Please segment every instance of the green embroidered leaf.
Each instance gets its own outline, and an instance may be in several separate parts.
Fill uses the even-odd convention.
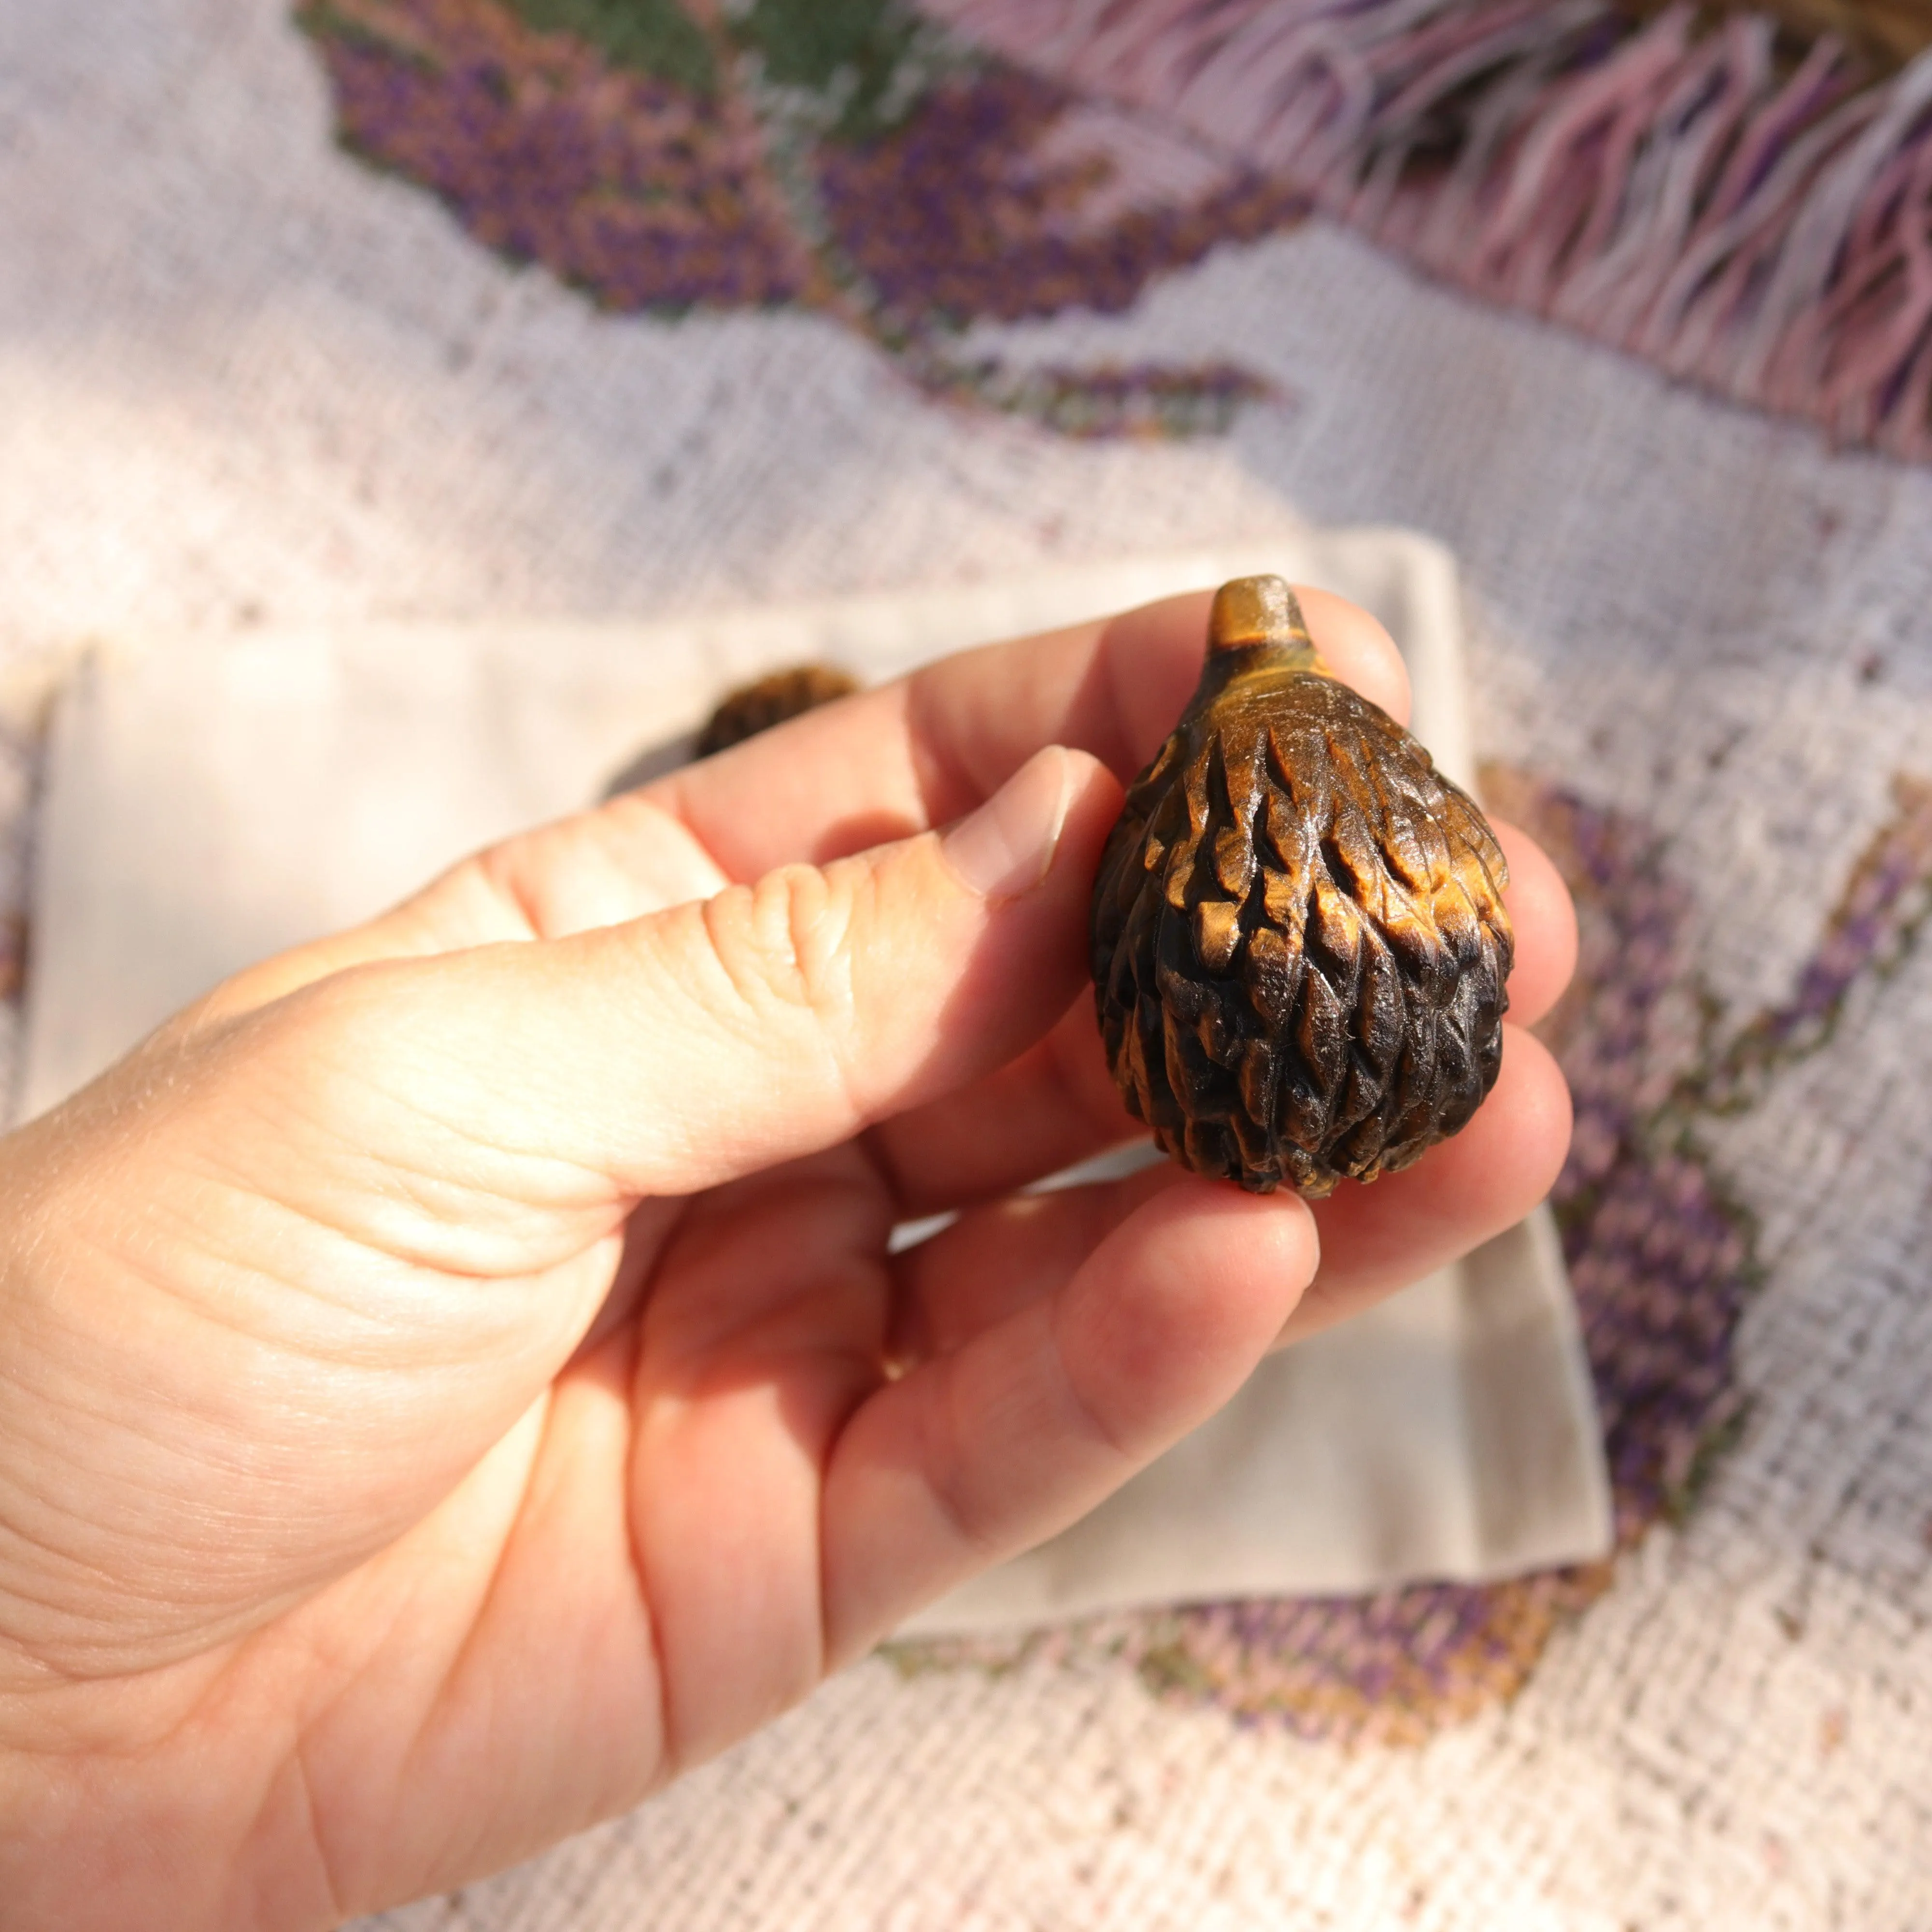
[[[382,32],[380,26],[344,10],[332,0],[301,0],[294,16],[298,29],[325,44],[331,42],[365,51],[426,71],[434,71],[434,63],[418,49]]]
[[[828,98],[838,110],[830,131],[842,139],[865,140],[902,122],[922,93],[936,38],[931,28],[897,0],[754,0],[734,23],[740,42],[761,56],[766,78],[778,86],[800,88]]]
[[[675,0],[506,0],[508,9],[538,32],[568,32],[601,50],[614,64],[634,69],[703,97],[713,93],[718,80],[711,48],[701,30]]]

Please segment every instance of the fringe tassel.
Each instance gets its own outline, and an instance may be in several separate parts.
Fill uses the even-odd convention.
[[[1683,4],[1642,20],[1602,0],[919,0],[923,10],[979,44],[1075,89],[1156,117],[1207,148],[1287,181],[1326,211],[1443,278],[1483,297],[1544,315],[1743,404],[1816,422],[1832,439],[1916,460],[1932,456],[1932,50],[1882,76],[1833,38],[1820,38],[1796,67],[1778,60],[1774,21],[1736,13],[1714,25]]]

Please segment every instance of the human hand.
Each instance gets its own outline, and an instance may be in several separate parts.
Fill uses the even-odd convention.
[[[64,1106],[0,1144],[0,1916],[8,1926],[311,1926],[464,1881],[620,1809],[783,1710],[934,1594],[1070,1522],[1221,1404],[1269,1347],[1352,1311],[1510,1225],[1548,1188],[1567,1143],[1568,1100],[1548,1056],[1513,1027],[1496,1089],[1469,1128],[1410,1170],[1312,1207],[1159,1168],[1113,1185],[1018,1197],[1017,1187],[1135,1132],[1106,1072],[1084,976],[1088,888],[1121,793],[1193,688],[1207,606],[1199,597],[951,659],[470,862],[390,915],[232,980]],[[1574,951],[1568,904],[1546,860],[1502,827],[1514,877],[1515,1015],[1532,1020],[1559,992]],[[1371,620],[1315,592],[1306,610],[1330,664],[1399,716],[1407,709],[1400,661]],[[962,1220],[920,1248],[887,1255],[894,1222],[953,1208]]]

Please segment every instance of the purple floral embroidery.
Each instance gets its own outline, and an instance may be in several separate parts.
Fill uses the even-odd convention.
[[[334,93],[340,140],[352,152],[431,190],[478,241],[516,260],[537,263],[610,310],[632,314],[796,304],[830,314],[872,341],[935,398],[1016,413],[1073,436],[1202,434],[1224,428],[1241,406],[1274,395],[1264,380],[1229,364],[1029,367],[957,352],[958,333],[972,322],[1126,308],[1160,274],[1300,219],[1306,199],[1251,171],[1156,152],[1108,124],[1078,125],[1078,97],[997,61],[958,57],[928,73],[921,28],[891,0],[764,0],[722,21],[657,0],[305,0],[297,16],[322,52]]]

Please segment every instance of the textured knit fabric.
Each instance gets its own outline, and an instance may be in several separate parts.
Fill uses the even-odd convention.
[[[482,230],[461,193],[465,122],[395,78],[371,41],[303,37],[274,0],[80,0],[0,13],[0,520],[10,854],[25,831],[36,692],[89,632],[426,616],[650,614],[988,574],[1238,536],[1282,518],[1412,524],[1449,542],[1468,573],[1490,782],[1569,869],[1585,922],[1582,981],[1552,1029],[1578,1096],[1579,1138],[1558,1199],[1604,1411],[1624,1548],[1613,1566],[1495,1590],[1256,1605],[1073,1630],[1022,1649],[930,1647],[874,1661],[661,1801],[518,1873],[391,1917],[416,1928],[1816,1928],[1913,1932],[1932,1891],[1932,1114],[1926,1100],[1932,964],[1917,944],[1932,890],[1932,477],[1688,389],[1579,334],[1450,292],[1325,220],[1294,223],[1288,189],[1067,84],[908,38],[863,124],[862,68],[785,69],[777,4],[727,172],[638,199],[734,228],[722,253],[616,254],[648,298],[600,310],[579,292],[568,198],[534,196],[521,230]],[[445,0],[437,17],[465,45],[482,103],[515,100],[530,7]],[[372,100],[417,142],[377,171],[333,147],[333,129]],[[652,100],[609,93],[612,127],[641,142]],[[685,165],[723,125],[715,108],[664,165]],[[914,58],[980,88],[920,92]],[[914,339],[902,318],[944,311],[950,333]]]

